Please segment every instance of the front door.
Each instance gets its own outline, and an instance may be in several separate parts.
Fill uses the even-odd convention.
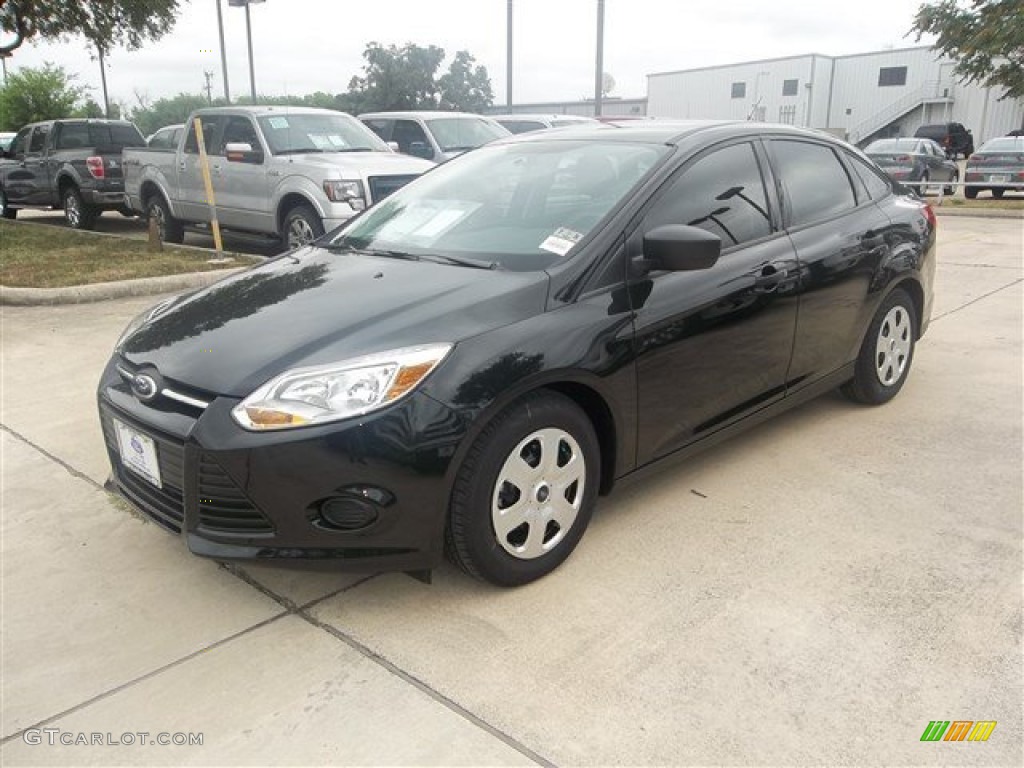
[[[712,268],[690,272],[659,272],[631,278],[630,295],[634,297],[638,393],[638,466],[658,458],[702,438],[782,397],[792,351],[798,301],[794,288],[798,270],[793,246],[779,226],[779,217],[765,181],[763,150],[751,140],[713,148],[687,163],[660,191],[626,246],[631,263],[643,255],[643,234],[668,223],[704,228],[722,238],[722,255]]]
[[[24,175],[23,182],[24,186],[23,199],[25,203],[33,205],[50,205],[50,186],[48,181],[47,164],[48,142],[51,130],[51,124],[41,124],[34,127],[24,160]]]
[[[258,232],[274,232],[275,228],[268,191],[268,181],[266,173],[266,153],[251,118],[241,115],[228,116],[223,130],[210,158],[219,220],[222,225],[228,228]],[[227,159],[226,145],[235,143],[248,144],[253,150],[263,153],[260,163],[231,161]]]

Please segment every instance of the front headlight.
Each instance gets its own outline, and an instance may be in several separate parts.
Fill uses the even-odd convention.
[[[176,301],[178,297],[174,296],[159,303],[136,316],[123,331],[115,345],[115,350],[120,348],[127,339],[140,328],[163,313]]]
[[[346,202],[355,210],[362,210],[365,206],[365,197],[361,181],[328,180],[323,182],[323,188],[326,195],[331,202]]]
[[[379,353],[334,364],[291,370],[269,381],[247,397],[232,410],[233,417],[243,428],[255,431],[282,429],[325,423],[362,415],[395,402],[413,390],[447,355],[452,348],[452,344],[434,344]]]

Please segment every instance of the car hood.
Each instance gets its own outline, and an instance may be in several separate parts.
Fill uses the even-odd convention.
[[[434,342],[456,342],[543,312],[546,300],[548,277],[545,272],[510,272],[328,251],[311,246],[231,277],[179,299],[128,337],[118,351],[133,366],[154,366],[163,377],[210,393],[243,397],[274,376],[293,367],[339,362],[359,355]]]
[[[294,164],[299,164],[308,168],[318,168],[326,176],[334,169],[357,174],[362,177],[385,175],[397,175],[420,174],[434,167],[435,163],[419,158],[392,152],[329,152],[325,153],[299,154],[286,156]]]

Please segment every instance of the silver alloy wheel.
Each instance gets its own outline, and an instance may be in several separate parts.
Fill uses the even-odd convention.
[[[584,455],[577,441],[565,429],[545,428],[534,432],[521,441],[506,459],[498,475],[492,496],[492,524],[498,543],[509,554],[520,559],[535,559],[548,553],[564,539],[579,514],[585,493],[586,467]]]
[[[897,383],[905,372],[912,346],[912,331],[910,318],[906,307],[898,305],[890,309],[880,326],[876,346],[876,373],[880,382],[885,386],[891,386]]]
[[[299,248],[312,242],[316,237],[312,227],[308,221],[302,216],[295,216],[289,221],[287,233],[287,244],[289,249]]]
[[[64,197],[64,207],[66,219],[72,227],[76,228],[80,225],[82,217],[82,213],[78,197],[72,191],[67,191]]]

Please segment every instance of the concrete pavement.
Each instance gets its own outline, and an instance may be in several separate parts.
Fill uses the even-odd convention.
[[[94,382],[122,326],[155,298],[78,306],[2,308],[2,556],[3,708],[0,753],[4,765],[81,764],[795,764],[1020,765],[1022,756],[1022,360],[1021,349],[1024,234],[1020,220],[942,219],[933,327],[918,348],[911,377],[897,400],[877,410],[825,396],[682,465],[605,498],[576,554],[549,579],[509,592],[479,584],[444,566],[429,587],[402,575],[358,576],[247,568],[236,573],[187,555],[180,541],[132,515],[98,487],[108,472],[93,401]],[[33,728],[61,729],[66,734],[203,733],[203,745],[59,745],[31,744]],[[995,720],[999,723],[986,743],[920,743],[929,720]]]

